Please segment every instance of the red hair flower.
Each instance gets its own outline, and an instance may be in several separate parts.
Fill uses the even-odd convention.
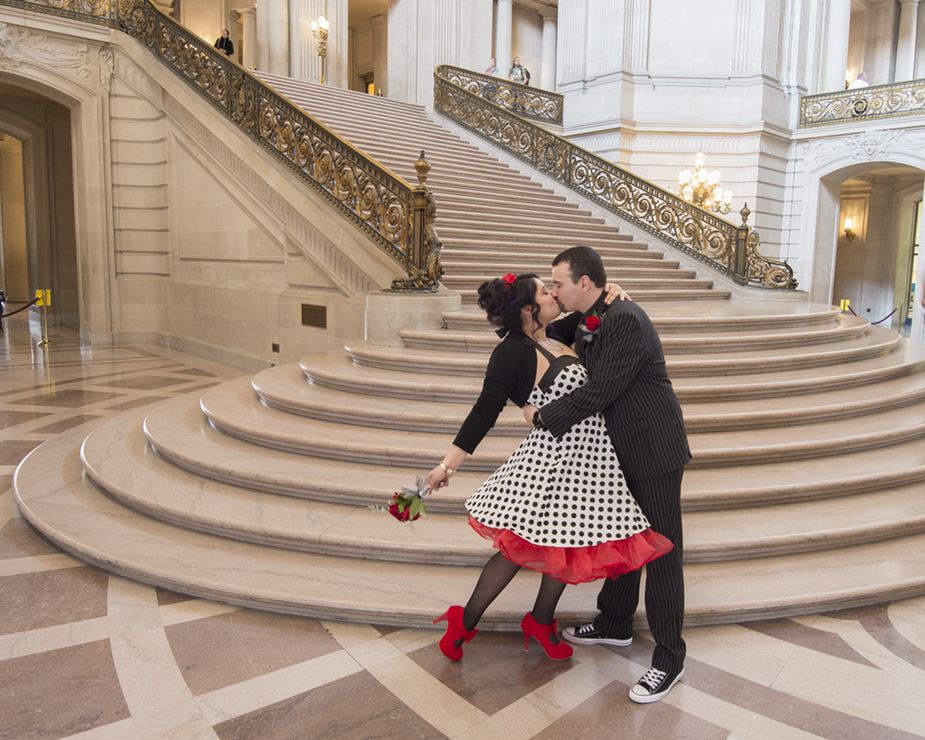
[[[512,273],[509,273],[502,278],[505,283],[510,284],[514,283],[517,279],[516,275]]]

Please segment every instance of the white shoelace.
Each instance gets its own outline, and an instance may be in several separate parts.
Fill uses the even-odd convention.
[[[651,667],[644,676],[639,680],[639,684],[643,684],[653,692],[658,688],[667,675],[667,673]]]

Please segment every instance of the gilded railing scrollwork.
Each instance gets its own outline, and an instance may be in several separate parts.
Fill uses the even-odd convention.
[[[903,82],[834,92],[802,97],[801,102],[799,127],[803,128],[830,124],[904,116],[925,114],[925,78]]]
[[[556,93],[516,83],[500,78],[448,65],[439,65],[436,73],[456,85],[466,90],[522,117],[547,123],[562,124],[563,118],[563,97]]]
[[[792,268],[784,262],[762,257],[758,251],[759,236],[747,226],[738,227],[638,177],[501,107],[443,76],[440,66],[435,74],[435,110],[584,196],[661,238],[717,271],[740,283],[759,287],[796,289],[797,285]]]
[[[162,13],[148,0],[0,0],[1,4],[110,25],[137,39],[174,73],[292,171],[301,180],[324,197],[405,268],[409,281],[404,290],[437,291],[442,268],[439,263],[439,249],[434,247],[433,217],[427,234],[426,210],[434,211],[417,189],[354,147],[217,50]]]

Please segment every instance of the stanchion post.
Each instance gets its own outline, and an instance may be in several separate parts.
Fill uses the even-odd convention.
[[[36,297],[39,299],[37,304],[43,307],[42,321],[42,329],[43,339],[36,345],[41,348],[46,348],[55,346],[55,342],[48,339],[47,322],[47,307],[50,302],[50,290],[36,290]]]

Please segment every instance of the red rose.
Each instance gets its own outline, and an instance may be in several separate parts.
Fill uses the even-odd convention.
[[[594,315],[587,317],[586,322],[586,326],[589,331],[594,332],[600,327],[601,323],[600,319]]]

